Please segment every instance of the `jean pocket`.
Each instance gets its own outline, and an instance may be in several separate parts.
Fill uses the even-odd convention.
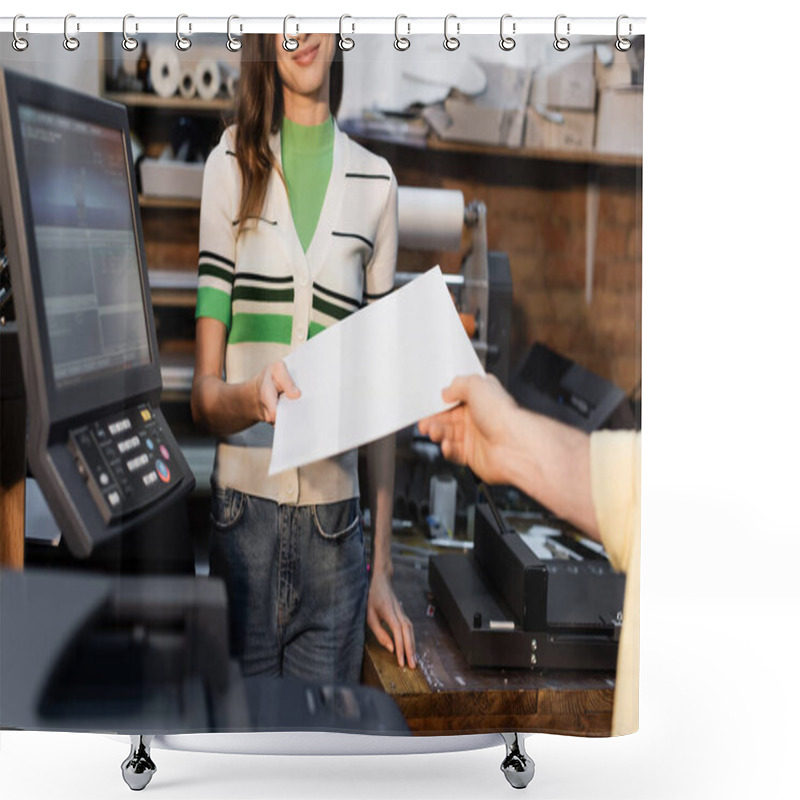
[[[243,516],[246,505],[246,495],[242,492],[229,487],[223,488],[212,486],[211,503],[211,521],[218,530],[227,530],[235,526]]]
[[[352,498],[348,500],[326,504],[320,504],[311,507],[313,521],[318,532],[324,539],[342,542],[361,530],[361,516],[358,498]]]

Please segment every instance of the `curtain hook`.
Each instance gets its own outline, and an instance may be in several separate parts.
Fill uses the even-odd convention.
[[[444,48],[451,52],[457,50],[460,45],[460,40],[456,37],[449,36],[448,31],[448,24],[450,19],[457,19],[456,14],[449,14],[445,17],[444,24],[444,40],[443,44]],[[457,20],[456,27],[456,33],[460,33],[460,24]]]
[[[63,46],[67,51],[74,52],[81,45],[78,39],[69,35],[68,30],[68,24],[70,19],[74,19],[77,15],[73,14],[66,14],[64,21],[64,39]],[[79,30],[79,24],[76,24],[76,29]]]
[[[353,19],[348,13],[340,17],[339,26],[339,40],[338,44],[340,49],[343,51],[349,51],[353,49],[355,45],[354,40],[350,37],[345,37],[343,33],[343,23],[345,19]],[[354,23],[351,23],[352,32],[356,31]]]
[[[499,47],[506,52],[513,50],[516,45],[515,39],[510,36],[506,36],[504,33],[504,24],[506,19],[512,19],[512,14],[505,14],[501,17],[500,24],[500,38]],[[512,22],[512,33],[516,33],[516,23]]]
[[[299,47],[299,43],[297,39],[288,35],[287,29],[288,27],[288,20],[296,19],[293,15],[288,15],[284,18],[283,33],[284,39],[282,45],[284,49],[289,52],[293,52]]]
[[[29,43],[27,39],[20,37],[17,31],[17,24],[19,19],[25,19],[25,15],[19,14],[13,17],[12,33],[13,35],[12,46],[17,52],[21,52],[27,49]],[[26,22],[26,32],[28,28],[28,26]]]
[[[134,15],[128,14],[123,17],[122,28],[122,35],[123,37],[121,45],[124,50],[131,52],[137,49],[139,43],[137,39],[132,37],[129,37],[127,33],[127,23],[129,19],[135,19]],[[138,23],[135,28],[138,30]]]
[[[238,52],[242,47],[242,43],[241,39],[234,37],[231,32],[231,25],[232,21],[240,18],[235,15],[228,16],[227,27],[227,38],[226,47],[231,52]],[[240,26],[240,33],[241,31],[241,24]]]
[[[570,47],[570,42],[568,38],[559,36],[558,27],[559,20],[568,18],[563,14],[556,15],[554,26],[554,36],[555,34],[554,48],[561,52],[565,51]],[[567,21],[567,36],[570,32],[570,23]]]
[[[629,19],[626,15],[621,15],[617,18],[616,31],[617,40],[615,44],[616,49],[621,52],[625,52],[631,48],[632,44],[630,40],[621,35],[621,21]],[[628,26],[628,35],[630,35],[632,31],[632,26],[629,21]]]
[[[399,21],[402,19],[407,19],[406,15],[402,14],[395,17],[395,36],[394,47],[399,51],[407,51],[411,44],[408,38],[399,36]],[[407,22],[407,33],[410,34],[410,23]]]
[[[183,52],[187,51],[191,47],[192,43],[190,39],[182,35],[180,31],[180,24],[182,19],[188,18],[188,14],[179,14],[176,20],[176,40],[175,45],[177,49]],[[188,29],[191,33],[191,22]]]

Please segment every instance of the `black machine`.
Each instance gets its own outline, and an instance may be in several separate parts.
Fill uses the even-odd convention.
[[[228,651],[226,598],[222,582],[182,576],[112,577],[106,575],[40,569],[0,573],[0,603],[4,610],[0,636],[0,727],[32,730],[113,731],[119,733],[181,733],[336,730],[354,733],[404,734],[409,731],[400,711],[388,694],[367,687],[318,684],[295,679],[243,676]]]
[[[28,418],[27,452],[30,469],[76,562],[67,570],[34,568],[0,573],[0,727],[51,730],[113,731],[143,734],[211,731],[300,730],[407,733],[406,723],[390,696],[364,687],[324,686],[308,682],[243,675],[229,653],[226,596],[222,580],[191,575],[154,575],[147,567],[111,573],[80,568],[100,549],[138,534],[142,527],[167,518],[195,486],[194,477],[159,408],[162,386],[125,107],[0,69],[0,198],[17,321],[19,362],[4,351],[11,338],[2,336],[4,374],[16,364],[23,376]],[[4,448],[3,465],[11,460]]]
[[[159,408],[161,377],[135,186],[126,108],[6,71],[0,73],[0,162],[2,166],[2,205],[28,408],[27,460],[73,554],[88,557],[94,548],[150,520],[194,488],[194,478]]]
[[[511,393],[520,405],[587,432],[603,428],[630,429],[636,427],[633,411],[623,390],[577,363],[552,350],[545,345],[537,342],[533,346],[514,374],[509,387]]]
[[[613,570],[602,551],[564,534],[548,538],[541,548],[531,547],[525,536],[511,529],[489,501],[476,506],[474,553],[432,556],[429,563],[429,581],[436,600],[470,666],[545,669],[551,668],[615,670],[626,578]]]
[[[550,668],[615,670],[626,578],[613,570],[602,548],[564,533],[538,542],[525,533],[513,530],[498,511],[486,491],[487,502],[476,505],[473,554],[438,555],[430,559],[429,580],[435,599],[470,665],[478,667]],[[525,407],[587,432],[602,428],[634,428],[636,419],[623,390],[540,343],[534,344],[508,386],[517,401]]]

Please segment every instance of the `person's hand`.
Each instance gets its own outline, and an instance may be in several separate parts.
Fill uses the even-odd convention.
[[[415,668],[417,661],[413,626],[404,611],[393,590],[389,576],[382,573],[373,573],[369,590],[367,608],[367,623],[380,644],[396,655],[399,667],[403,667],[407,663],[410,668]]]
[[[513,431],[513,419],[518,406],[493,375],[481,376],[457,377],[441,394],[445,402],[460,402],[459,406],[432,417],[421,420],[419,424],[420,432],[440,444],[445,458],[468,466],[482,479],[490,483],[501,483],[506,481],[504,451],[512,443]]]
[[[264,422],[274,423],[279,395],[284,394],[291,399],[297,399],[300,395],[300,391],[294,383],[283,361],[278,361],[264,367],[255,379],[255,385],[257,394],[258,412],[258,418]]]

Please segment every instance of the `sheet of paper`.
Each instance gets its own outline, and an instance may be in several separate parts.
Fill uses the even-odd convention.
[[[459,318],[439,267],[435,267],[391,294],[332,326],[291,353],[284,362],[302,394],[298,400],[279,398],[270,471],[271,475],[347,451],[399,430],[449,407],[441,400],[441,391],[458,375],[485,373]]]

